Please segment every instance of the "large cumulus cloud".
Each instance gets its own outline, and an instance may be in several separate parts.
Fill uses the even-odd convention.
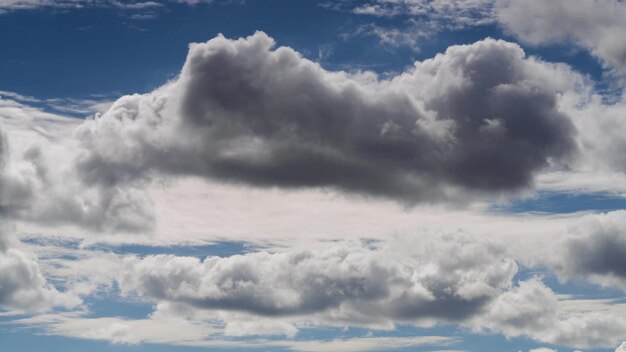
[[[264,186],[295,187],[329,187],[349,192],[389,197],[408,202],[516,191],[532,185],[533,175],[545,167],[563,162],[575,151],[574,127],[557,108],[557,87],[536,71],[543,64],[527,57],[516,44],[488,39],[471,45],[452,47],[434,59],[416,63],[414,68],[390,81],[380,80],[372,74],[354,74],[327,71],[288,48],[273,49],[274,41],[262,32],[245,39],[229,40],[221,36],[204,43],[192,45],[180,77],[150,94],[122,97],[106,113],[80,127],[78,134],[86,151],[78,167],[94,183],[115,184],[158,172],[174,174],[196,174],[218,179]]]

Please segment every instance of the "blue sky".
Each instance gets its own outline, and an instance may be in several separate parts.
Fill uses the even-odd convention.
[[[474,351],[479,352],[626,351],[626,138],[625,58],[626,3],[618,0],[533,1],[529,0],[396,0],[88,1],[0,0],[0,346],[8,351]]]

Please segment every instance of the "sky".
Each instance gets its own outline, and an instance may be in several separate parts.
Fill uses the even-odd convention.
[[[626,2],[619,0],[138,0],[0,0],[0,344],[2,351],[211,351],[626,352],[626,40]]]

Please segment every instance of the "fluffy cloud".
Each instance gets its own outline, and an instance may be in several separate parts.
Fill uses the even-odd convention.
[[[472,45],[452,47],[434,59],[416,63],[415,68],[390,81],[382,81],[370,74],[351,75],[344,72],[328,72],[287,47],[272,49],[274,41],[261,32],[245,39],[229,40],[220,36],[205,43],[192,45],[180,77],[150,94],[127,96],[117,101],[107,113],[80,126],[78,134],[86,151],[78,166],[87,179],[97,183],[111,185],[149,175],[151,171],[172,174],[199,174],[207,177],[262,186],[299,187],[329,187],[349,192],[394,198],[407,202],[430,201],[476,194],[496,194],[524,189],[532,184],[534,174],[546,166],[559,164],[575,151],[573,124],[556,108],[557,88],[540,74],[555,68],[542,63],[525,57],[524,52],[514,44],[488,39]]]
[[[154,317],[184,317],[191,319],[225,321],[226,331],[237,329],[239,334],[295,334],[300,323],[343,326],[361,326],[388,330],[400,322],[425,326],[441,323],[454,323],[479,331],[490,331],[510,337],[525,336],[537,341],[580,348],[613,347],[625,337],[626,320],[608,305],[601,310],[571,310],[538,277],[512,285],[517,266],[505,249],[493,243],[459,236],[438,237],[428,239],[395,241],[376,246],[349,243],[312,251],[291,250],[273,254],[257,252],[223,258],[211,257],[201,260],[196,258],[161,255],[127,259],[118,281],[124,295],[136,295],[159,304]]]
[[[523,41],[530,44],[539,45],[570,41],[588,50],[606,66],[614,69],[621,73],[626,73],[626,44],[623,39],[623,34],[626,30],[626,5],[623,1],[615,0],[560,0],[556,1],[516,0],[497,0],[495,10],[498,19],[504,27]]]
[[[538,341],[581,348],[613,347],[623,338],[626,330],[626,319],[616,314],[589,313],[585,314],[566,314],[560,306],[556,295],[538,279],[532,279],[528,281],[521,282],[515,288],[506,292],[493,301],[488,308],[488,313],[477,318],[473,325],[479,329],[486,329],[502,333],[508,337],[526,336]]]
[[[0,222],[0,308],[5,309],[32,312],[45,311],[55,306],[74,307],[80,303],[80,299],[75,296],[57,291],[52,285],[48,284],[41,271],[38,263],[34,257],[19,249],[17,241],[12,235],[12,226]]]
[[[624,228],[626,221],[626,211],[617,211],[606,214],[587,216],[576,226],[571,229],[572,235],[563,242],[561,253],[552,265],[559,274],[566,278],[581,277],[605,286],[619,287],[626,291],[626,232]]]
[[[317,315],[329,321],[342,321],[355,324],[382,324],[389,322],[463,321],[476,314],[492,299],[509,285],[518,268],[513,261],[504,257],[502,247],[455,237],[431,242],[420,250],[415,249],[410,253],[399,248],[370,248],[361,244],[347,244],[324,250],[310,251],[292,251],[272,254],[260,252],[223,258],[209,257],[202,261],[196,258],[161,255],[129,260],[119,280],[120,287],[125,294],[135,293],[149,299],[183,304],[200,309],[242,312],[267,317]]]
[[[71,224],[98,231],[119,232],[149,231],[154,225],[152,202],[139,185],[128,184],[111,187],[94,186],[84,182],[74,167],[77,147],[72,136],[73,129],[82,121],[47,113],[12,100],[0,99],[0,218],[25,220],[45,224]]]

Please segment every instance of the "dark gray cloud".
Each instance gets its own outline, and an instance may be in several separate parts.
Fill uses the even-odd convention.
[[[562,254],[553,265],[559,273],[567,278],[581,277],[603,285],[619,287],[626,291],[626,232],[624,228],[626,221],[626,212],[618,211],[606,214],[589,216],[573,229],[575,235],[570,237],[564,242]]]
[[[533,175],[544,167],[564,161],[574,150],[574,129],[568,118],[557,110],[556,88],[534,71],[541,63],[527,58],[517,45],[489,39],[467,46],[452,47],[434,59],[416,63],[415,68],[389,81],[382,81],[370,74],[351,74],[327,71],[288,48],[273,49],[274,41],[262,32],[245,39],[233,40],[218,37],[206,43],[192,45],[179,78],[152,93],[121,98],[108,112],[81,127],[78,134],[87,150],[78,166],[88,180],[110,185],[148,175],[150,170],[174,174],[197,174],[212,178],[263,186],[294,187],[329,187],[349,192],[388,197],[410,202],[517,191],[532,185]]]

